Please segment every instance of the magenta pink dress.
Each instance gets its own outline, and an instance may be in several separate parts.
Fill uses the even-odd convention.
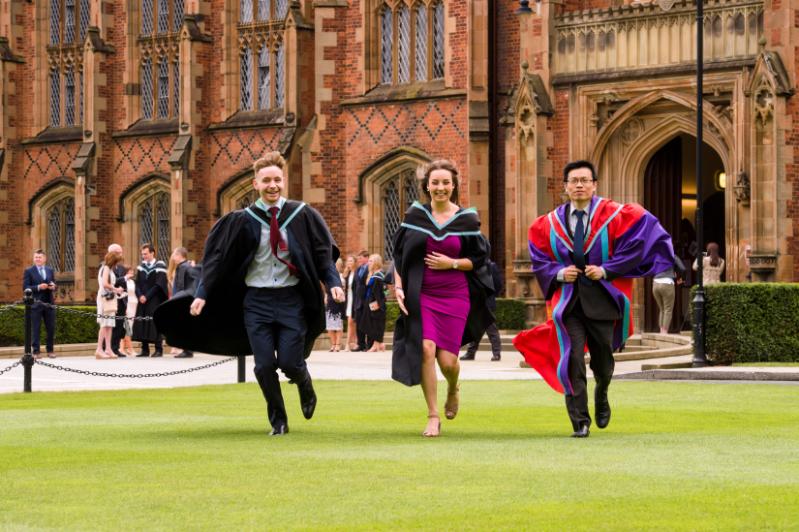
[[[420,297],[422,325],[422,339],[433,341],[438,348],[457,354],[461,346],[461,342],[470,307],[468,284],[465,272],[458,270],[433,270],[425,265]],[[461,257],[461,241],[459,236],[449,236],[440,242],[428,237],[426,247],[427,253],[437,252],[453,258]]]

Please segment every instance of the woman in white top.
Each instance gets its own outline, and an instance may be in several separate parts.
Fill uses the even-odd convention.
[[[133,319],[135,316],[138,302],[135,296],[135,282],[133,279],[136,274],[136,270],[133,268],[129,268],[126,274],[127,293],[129,294],[126,311],[125,328],[125,336],[123,340],[123,347],[129,356],[134,356],[132,344],[132,333]]]
[[[357,347],[356,325],[353,316],[353,307],[354,299],[353,284],[356,273],[356,260],[354,256],[348,256],[346,260],[343,276],[345,280],[344,284],[346,292],[346,307],[345,314],[347,318],[347,329],[348,333],[346,343],[350,351]]]
[[[116,305],[117,297],[125,290],[120,287],[115,287],[116,277],[113,270],[116,265],[123,260],[120,252],[114,250],[107,253],[98,275],[98,316],[97,321],[100,327],[95,355],[97,359],[105,359],[118,358],[111,349],[112,332],[115,325]],[[108,301],[113,302],[113,310],[111,305]]]
[[[723,274],[725,266],[725,261],[720,257],[718,244],[714,242],[707,243],[707,253],[703,258],[703,284],[706,285],[716,284],[721,282],[721,275]],[[697,271],[698,267],[698,263],[696,259],[693,264],[693,270]]]

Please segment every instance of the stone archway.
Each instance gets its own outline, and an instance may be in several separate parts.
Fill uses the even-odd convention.
[[[650,92],[629,101],[618,109],[598,133],[590,158],[595,162],[600,176],[598,194],[625,203],[633,202],[645,205],[644,190],[645,175],[648,163],[661,148],[676,137],[681,136],[696,137],[696,104],[684,94],[661,90]],[[726,175],[737,175],[739,162],[734,156],[735,136],[733,124],[724,109],[717,108],[708,102],[703,129],[703,142],[719,155]],[[634,291],[633,310],[636,330],[642,330],[644,312],[645,282],[638,282]],[[733,213],[736,205],[734,194],[728,189],[724,200],[727,214],[727,228],[735,218]],[[696,155],[686,154],[693,161]]]

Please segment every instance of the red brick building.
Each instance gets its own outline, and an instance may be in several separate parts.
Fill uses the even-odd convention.
[[[679,233],[692,218],[697,199],[693,189],[695,4],[679,0],[673,6],[615,0],[569,1],[564,3],[481,0],[46,0],[0,2],[0,113],[0,301],[19,299],[21,274],[35,248],[45,248],[58,276],[61,301],[91,300],[96,289],[96,268],[109,242],[122,243],[128,263],[136,263],[140,242],[153,241],[161,257],[180,244],[199,257],[207,231],[217,217],[250,201],[250,163],[266,150],[280,150],[289,161],[288,196],[306,201],[323,212],[342,250],[390,253],[390,234],[417,193],[413,177],[418,164],[441,156],[455,160],[461,170],[463,204],[476,206],[507,278],[508,295],[539,303],[526,252],[526,227],[534,217],[560,201],[560,168],[570,159],[589,158],[600,167],[600,193],[621,201],[639,201],[662,217],[681,247],[688,243]],[[799,37],[797,10],[785,2],[722,0],[706,7],[705,144],[707,239],[719,241],[728,261],[728,280],[743,280],[751,270],[757,280],[799,280],[797,250],[799,177],[793,147],[797,142],[794,93]]]

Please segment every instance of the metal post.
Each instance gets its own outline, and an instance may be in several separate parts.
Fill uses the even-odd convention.
[[[697,289],[693,300],[694,308],[694,353],[692,363],[693,367],[703,367],[708,365],[705,350],[705,295],[703,283],[703,255],[701,254],[704,249],[703,189],[702,160],[703,128],[703,34],[704,30],[703,11],[703,0],[697,0],[697,71],[696,75],[697,93],[697,130],[696,153],[696,214],[698,255],[697,260]]]
[[[25,352],[21,361],[24,369],[24,376],[23,391],[28,393],[32,391],[32,369],[34,362],[31,345],[32,333],[31,309],[33,302],[32,290],[26,289],[24,293],[25,314],[24,315],[24,348]]]
[[[242,383],[246,382],[246,374],[245,370],[246,368],[246,356],[239,355],[237,358],[238,373],[237,382]]]

